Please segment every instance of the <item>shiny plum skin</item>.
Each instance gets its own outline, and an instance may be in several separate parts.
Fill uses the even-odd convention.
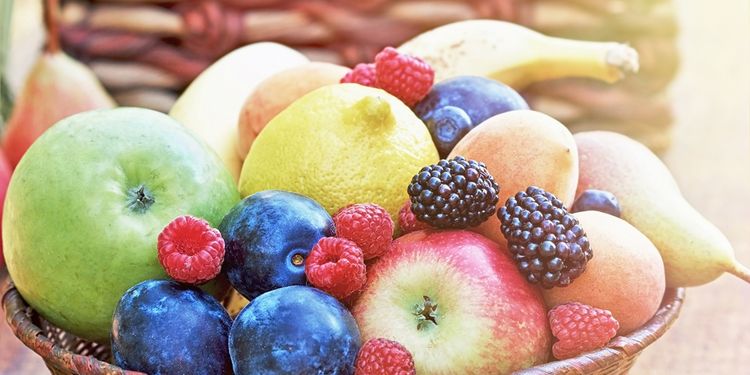
[[[441,158],[445,158],[466,133],[487,119],[498,114],[514,110],[530,109],[528,104],[517,92],[508,86],[496,81],[487,78],[475,76],[458,76],[440,82],[434,85],[428,95],[414,107],[414,111],[427,126],[438,149]]]
[[[264,293],[256,298],[240,312],[232,326],[229,337],[229,349],[235,375],[276,374],[296,374],[345,375],[354,374],[355,360],[361,346],[361,341],[359,329],[351,313],[335,298],[317,289],[304,286],[290,286]]]
[[[193,373],[198,369],[201,374],[212,375],[222,375],[228,373],[231,368],[228,346],[228,337],[232,321],[225,309],[217,300],[207,293],[195,287],[168,280],[148,280],[131,287],[121,298],[114,312],[111,339],[113,355],[117,366],[130,370],[134,370],[156,375],[186,374]]]
[[[599,211],[619,218],[621,214],[621,209],[617,198],[611,193],[607,191],[592,189],[588,189],[583,192],[576,200],[571,208],[571,212],[594,211]]]
[[[267,291],[291,285],[305,285],[304,260],[320,238],[335,235],[335,227],[331,217],[322,206],[310,198],[294,193],[284,191],[266,190],[249,196],[236,205],[224,218],[218,228],[225,241],[225,257],[223,267],[232,285],[241,295],[250,300]]]

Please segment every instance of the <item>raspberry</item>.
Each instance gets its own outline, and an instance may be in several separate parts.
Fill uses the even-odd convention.
[[[553,354],[555,358],[560,359],[570,358],[605,346],[616,334],[619,327],[619,323],[608,310],[600,309],[576,302],[556,306],[548,314],[552,333],[558,340],[553,346]]]
[[[350,240],[356,243],[361,249],[366,260],[381,256],[388,250],[392,241],[394,223],[387,211],[381,207],[375,204],[354,204],[340,210],[333,218],[336,229],[336,236]]]
[[[415,375],[416,371],[411,353],[403,346],[397,342],[381,338],[367,340],[361,348],[356,360],[355,375]]]
[[[158,259],[170,277],[179,282],[190,284],[199,284],[207,282],[217,276],[220,272],[225,252],[225,244],[220,232],[204,220],[187,215],[172,220],[159,234],[157,243]]]
[[[402,234],[404,234],[419,230],[427,229],[431,227],[426,223],[419,221],[411,210],[411,202],[407,201],[402,207],[399,212],[399,226]]]
[[[364,263],[362,250],[353,242],[344,238],[330,237],[323,237],[314,246],[306,259],[305,272],[309,283],[340,300],[344,299],[364,286],[366,279],[366,267]]]
[[[363,289],[361,289],[353,293],[341,301],[344,306],[348,309],[351,310],[357,302],[361,295],[363,291]]]
[[[369,64],[359,63],[354,68],[343,77],[341,78],[340,83],[357,83],[366,86],[372,87],[376,87],[375,64]]]
[[[387,47],[375,56],[376,86],[387,91],[398,98],[407,105],[411,107],[425,97],[429,92],[432,86],[434,78],[434,70],[425,62],[419,58],[399,53],[397,50],[391,47]]]

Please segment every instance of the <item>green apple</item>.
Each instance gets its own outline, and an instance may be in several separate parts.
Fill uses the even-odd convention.
[[[76,335],[91,340],[108,340],[114,306],[127,289],[143,280],[167,277],[157,259],[156,242],[161,229],[177,216],[188,214],[203,218],[215,226],[239,200],[239,194],[231,176],[217,155],[172,118],[154,111],[136,108],[121,108],[81,113],[62,120],[41,136],[29,149],[16,168],[9,185],[3,218],[3,242],[9,272],[17,288],[26,301],[52,323]]]

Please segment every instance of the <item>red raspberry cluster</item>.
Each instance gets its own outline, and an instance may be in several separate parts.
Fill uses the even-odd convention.
[[[322,237],[312,249],[306,260],[305,267],[305,272],[308,282],[317,288],[322,290],[336,298],[342,300],[363,287],[366,280],[366,267],[364,263],[362,250],[353,242],[346,239],[334,237]]]
[[[415,367],[411,353],[403,346],[397,342],[381,338],[367,340],[361,348],[356,361],[355,370],[355,375],[412,375],[416,374]]]
[[[400,210],[399,213],[399,226],[402,234],[404,234],[419,230],[426,229],[430,228],[430,225],[424,222],[418,220],[414,214],[411,209],[411,202],[407,200]]]
[[[418,57],[402,54],[392,47],[387,47],[376,55],[374,63],[366,64],[359,64],[341,79],[340,83],[356,83],[367,86],[380,88],[397,97],[408,106],[413,106],[427,95],[432,87],[435,73],[431,66]]]
[[[220,272],[225,252],[225,244],[220,232],[203,219],[185,215],[176,218],[165,227],[159,235],[157,242],[158,259],[170,277],[179,282],[190,284],[202,284],[216,277]]]
[[[394,229],[393,221],[386,210],[375,204],[354,204],[341,209],[333,218],[337,234],[337,238],[322,238],[312,249],[306,261],[305,271],[308,281],[314,286],[332,295],[340,300],[344,300],[362,288],[366,281],[366,267],[364,261],[383,255],[390,248]]]
[[[555,358],[560,359],[570,358],[603,347],[615,336],[619,327],[619,323],[612,315],[610,311],[575,302],[555,306],[548,314],[552,333],[558,340],[553,346],[553,354]]]

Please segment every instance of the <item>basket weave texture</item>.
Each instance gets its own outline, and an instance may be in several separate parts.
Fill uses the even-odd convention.
[[[656,151],[664,150],[670,143],[671,112],[666,91],[678,68],[675,13],[671,0],[136,0],[62,0],[61,41],[65,50],[91,67],[120,105],[142,106],[167,111],[187,84],[214,61],[229,51],[245,44],[262,41],[274,41],[298,49],[313,60],[331,62],[351,66],[360,62],[372,61],[374,55],[385,46],[395,46],[426,30],[445,24],[468,19],[485,18],[513,21],[552,36],[589,40],[610,40],[630,43],[640,54],[640,73],[613,86],[582,79],[570,79],[533,85],[523,93],[534,109],[547,113],[576,131],[599,129],[614,130],[635,137]]]
[[[580,39],[629,41],[640,52],[642,69],[639,74],[612,87],[595,82],[571,79],[535,84],[524,93],[535,109],[551,114],[574,130],[611,129],[632,135],[658,151],[668,145],[671,115],[664,91],[677,70],[676,31],[673,11],[670,0],[424,0],[189,0],[111,0],[105,1],[63,0],[62,42],[65,49],[91,67],[120,104],[143,106],[166,110],[189,82],[212,62],[226,52],[243,44],[265,40],[280,42],[301,50],[313,59],[349,65],[368,60],[385,45],[397,45],[422,31],[445,23],[474,18],[496,18],[517,22],[551,35]],[[140,374],[113,366],[109,345],[84,341],[50,324],[29,307],[9,283],[2,299],[7,321],[16,336],[27,346],[41,356],[53,374],[99,375],[104,374]],[[654,317],[641,328],[627,336],[618,336],[605,348],[578,357],[537,366],[518,372],[522,374],[624,374],[633,364],[640,352],[664,334],[677,318],[684,298],[684,289],[667,290],[661,307]]]
[[[70,334],[47,322],[28,306],[13,285],[9,282],[3,295],[2,303],[7,321],[15,335],[27,346],[42,357],[53,375],[140,375],[143,373],[124,370],[111,364],[112,356],[109,346],[105,344],[85,341]],[[517,375],[566,374],[608,375],[625,374],[632,367],[641,351],[664,334],[676,320],[681,309],[685,295],[684,288],[666,290],[661,306],[653,318],[637,330],[626,336],[617,336],[604,348],[570,359],[552,362],[516,372]]]

